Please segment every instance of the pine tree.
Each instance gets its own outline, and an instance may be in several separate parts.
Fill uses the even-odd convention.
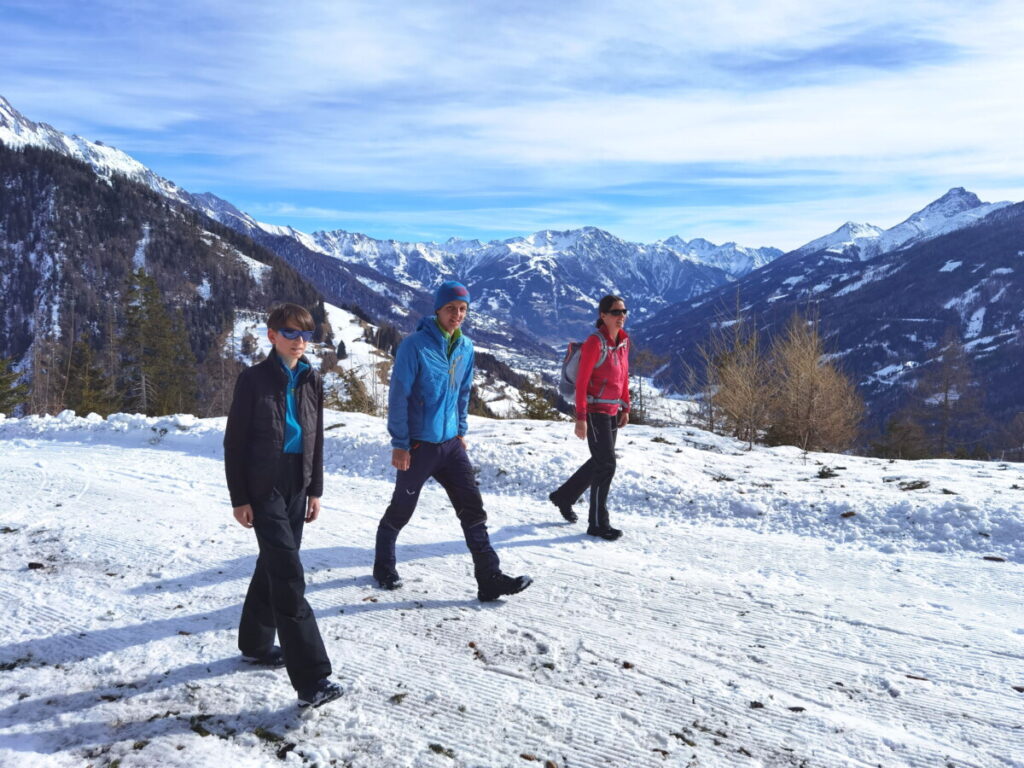
[[[652,378],[658,369],[668,361],[668,356],[658,355],[649,349],[634,347],[631,343],[630,348],[630,377],[636,386],[630,386],[630,394],[631,408],[629,417],[630,423],[639,424],[648,424],[653,397],[649,386],[645,392],[644,378]]]
[[[124,388],[129,406],[148,415],[164,415],[169,413],[194,411],[196,403],[196,364],[181,312],[168,312],[155,281],[141,269],[134,273],[132,283],[127,293],[125,333],[122,338],[123,361],[122,366]]]
[[[28,414],[55,414],[64,408],[61,393],[64,388],[64,361],[60,344],[50,334],[40,334],[33,342],[31,348],[31,375],[27,409]]]
[[[155,284],[141,269],[133,274],[131,282],[125,295],[125,329],[121,339],[122,359],[121,363],[122,385],[126,408],[146,414],[150,413],[150,402],[153,393],[150,369],[148,365],[147,340],[147,333],[149,322],[146,292],[150,284],[155,291]]]
[[[561,420],[562,416],[555,407],[553,396],[531,381],[527,381],[520,389],[520,399],[523,407],[519,413],[519,418],[539,420]]]
[[[106,394],[115,409],[119,409],[122,405],[124,398],[118,387],[118,382],[121,377],[121,355],[119,350],[117,311],[118,303],[108,294],[106,298],[107,304],[104,321],[103,367],[108,388]]]
[[[361,378],[353,368],[346,369],[339,366],[337,370],[338,376],[335,386],[327,390],[325,394],[325,405],[328,409],[350,412],[376,415],[380,412],[377,404]]]
[[[907,410],[893,415],[888,419],[881,437],[872,444],[872,454],[883,458],[913,460],[926,458],[929,454],[928,438],[923,428]]]
[[[234,386],[238,374],[246,367],[230,354],[233,323],[227,329],[217,337],[199,368],[198,375],[198,398],[200,415],[204,417],[222,416],[228,414]]]
[[[1024,462],[1024,412],[1019,412],[1009,422],[1005,424],[1001,431],[1001,442],[1004,448],[1003,453],[1003,459],[1020,462]]]
[[[937,354],[926,368],[916,387],[918,398],[918,414],[933,442],[933,455],[941,457],[966,457],[981,441],[984,430],[980,391],[964,346],[955,327],[945,332]]]
[[[108,415],[118,409],[118,400],[111,395],[111,387],[102,365],[97,359],[91,345],[84,339],[80,339],[73,347],[69,366],[68,381],[65,393],[65,407],[75,410],[78,415],[84,415],[95,412],[102,416]]]
[[[24,404],[29,394],[29,387],[24,383],[18,381],[20,374],[14,370],[12,360],[8,358],[0,358],[0,413],[11,414],[15,409]]]
[[[197,374],[195,357],[192,350],[183,315],[179,309],[170,314],[165,311],[169,321],[163,332],[157,334],[153,350],[154,358],[153,362],[155,382],[154,414],[161,415],[172,413],[190,413],[196,410],[196,384]]]

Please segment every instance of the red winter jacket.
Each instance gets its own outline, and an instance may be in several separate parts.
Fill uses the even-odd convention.
[[[584,342],[580,352],[580,359],[576,387],[576,409],[577,419],[583,419],[588,412],[616,415],[621,410],[629,411],[630,407],[628,379],[628,334],[623,330],[619,331],[616,344],[612,342],[603,324],[601,329],[591,334]],[[609,352],[600,366],[595,366],[599,359],[603,343]]]

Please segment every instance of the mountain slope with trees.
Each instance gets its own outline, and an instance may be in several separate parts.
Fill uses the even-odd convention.
[[[212,363],[225,356],[224,341],[232,331],[236,309],[264,310],[276,301],[289,300],[311,306],[319,323],[325,318],[322,297],[304,278],[270,251],[190,208],[116,174],[104,180],[87,164],[51,151],[30,147],[14,150],[0,144],[0,293],[6,300],[0,319],[0,358],[11,358],[30,376],[29,406],[32,412],[47,412],[99,402],[148,414],[188,409],[223,398],[212,398],[238,370],[233,357],[221,364]]]
[[[796,311],[815,317],[824,337],[826,355],[855,379],[868,407],[868,425],[880,432],[892,416],[916,409],[918,419],[932,420],[930,402],[941,396],[942,368],[956,364],[962,381],[974,383],[946,388],[946,402],[970,400],[976,404],[969,431],[975,435],[975,446],[943,447],[942,453],[968,452],[979,445],[1000,443],[1000,426],[1013,421],[1024,409],[1024,391],[1019,384],[1017,370],[1024,351],[1024,202],[995,209],[977,222],[940,236],[866,259],[857,245],[806,252],[797,250],[736,282],[689,303],[675,305],[634,330],[634,336],[650,347],[673,350],[670,361],[660,372],[661,381],[681,392],[690,389],[687,372],[699,364],[699,351],[715,327],[735,320],[736,308],[770,339],[778,334]]]

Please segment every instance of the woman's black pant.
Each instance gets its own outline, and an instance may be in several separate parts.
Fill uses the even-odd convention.
[[[243,607],[239,630],[239,649],[246,656],[262,656],[271,650],[276,634],[281,646],[290,680],[295,689],[304,688],[331,674],[331,666],[313,612],[304,596],[305,584],[304,571],[299,555],[306,508],[305,489],[302,484],[302,454],[283,454],[279,459],[277,476],[272,494],[264,500],[252,502],[253,526],[259,547],[259,554]]]
[[[589,412],[587,416],[587,438],[591,456],[551,497],[558,505],[573,505],[589,487],[590,491],[589,528],[603,528],[609,526],[609,515],[607,507],[607,498],[611,482],[616,470],[615,446],[617,435],[617,415]]]

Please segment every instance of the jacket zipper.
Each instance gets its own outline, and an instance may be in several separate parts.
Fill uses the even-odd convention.
[[[449,370],[449,386],[451,390],[455,390],[455,370],[458,362],[461,358],[461,354],[460,356],[454,358],[450,361]]]

